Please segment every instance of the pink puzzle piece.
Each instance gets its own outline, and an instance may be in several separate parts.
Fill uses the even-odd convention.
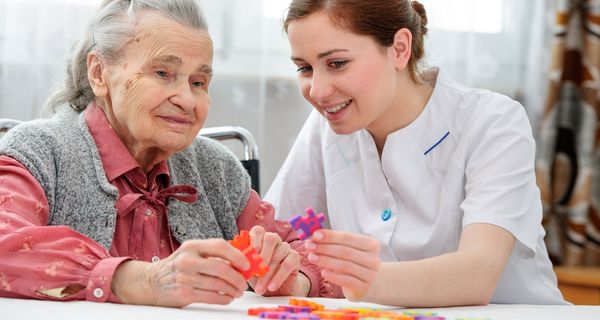
[[[240,271],[246,280],[254,276],[260,277],[264,275],[269,271],[269,267],[263,264],[263,260],[253,247],[247,247],[243,252],[247,259],[250,264],[250,268],[244,271]]]
[[[301,214],[297,215],[291,219],[289,221],[292,226],[298,233],[299,239],[303,240],[307,238],[312,235],[315,230],[321,229],[325,218],[323,213],[316,214],[312,208],[308,208],[306,211],[306,216],[302,216]]]

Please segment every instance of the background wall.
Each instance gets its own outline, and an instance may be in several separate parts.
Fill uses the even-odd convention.
[[[301,97],[297,88],[294,64],[289,61],[289,47],[281,28],[281,19],[288,0],[202,0],[216,48],[214,64],[215,76],[210,89],[213,103],[206,126],[231,125],[243,126],[253,133],[258,143],[261,162],[261,186],[264,194],[278,170],[311,108]],[[536,0],[423,0],[430,20],[426,64],[440,66],[459,81],[471,86],[484,87],[507,94],[524,103],[535,126],[537,115],[542,107],[546,77],[548,30],[552,1]],[[64,66],[63,61],[71,43],[79,37],[89,17],[100,0],[0,0],[0,118],[33,119],[41,116],[41,106],[46,97],[61,83]],[[241,148],[233,143],[234,152],[240,153]]]

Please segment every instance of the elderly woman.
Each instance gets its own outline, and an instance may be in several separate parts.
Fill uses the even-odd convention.
[[[56,114],[50,119],[33,121],[12,129],[0,142],[0,296],[35,299],[104,301],[165,306],[183,306],[196,302],[225,304],[242,295],[248,285],[239,271],[250,267],[245,256],[227,243],[240,229],[250,229],[253,245],[271,269],[263,278],[248,280],[259,295],[330,295],[335,288],[322,281],[319,271],[292,248],[303,249],[288,223],[275,221],[272,206],[264,202],[251,190],[248,176],[235,157],[219,144],[208,139],[196,138],[207,116],[210,100],[208,89],[212,74],[213,46],[202,14],[193,0],[114,0],[105,2],[93,18],[68,67],[65,86],[47,101]]]

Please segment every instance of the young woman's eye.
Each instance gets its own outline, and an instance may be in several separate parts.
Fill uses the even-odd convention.
[[[312,71],[312,67],[308,66],[302,66],[297,69],[297,72],[302,73],[306,73]]]
[[[333,61],[329,63],[329,66],[335,69],[341,69],[343,67],[347,64],[347,61]]]

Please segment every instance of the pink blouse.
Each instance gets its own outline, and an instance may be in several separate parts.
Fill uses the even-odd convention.
[[[169,172],[166,162],[159,163],[146,176],[110,126],[103,111],[98,107],[91,105],[84,111],[87,125],[96,143],[103,166],[109,182],[117,188],[119,195],[116,203],[117,219],[112,245],[108,253],[100,244],[65,226],[48,226],[49,207],[45,193],[38,181],[22,164],[10,157],[0,156],[0,297],[30,298],[53,300],[78,300],[119,302],[110,289],[112,277],[119,264],[128,259],[132,259],[155,262],[168,256],[181,245],[172,235],[168,226],[168,214],[166,204],[170,201],[194,202],[197,198],[197,190],[190,186],[169,186]],[[252,191],[246,206],[236,220],[239,230],[248,230],[257,225],[263,226],[267,231],[276,233],[302,255],[301,271],[309,277],[311,284],[310,296],[341,297],[341,289],[323,280],[318,269],[306,259],[304,247],[288,222],[274,220],[274,208],[269,203],[262,201],[257,193]]]

